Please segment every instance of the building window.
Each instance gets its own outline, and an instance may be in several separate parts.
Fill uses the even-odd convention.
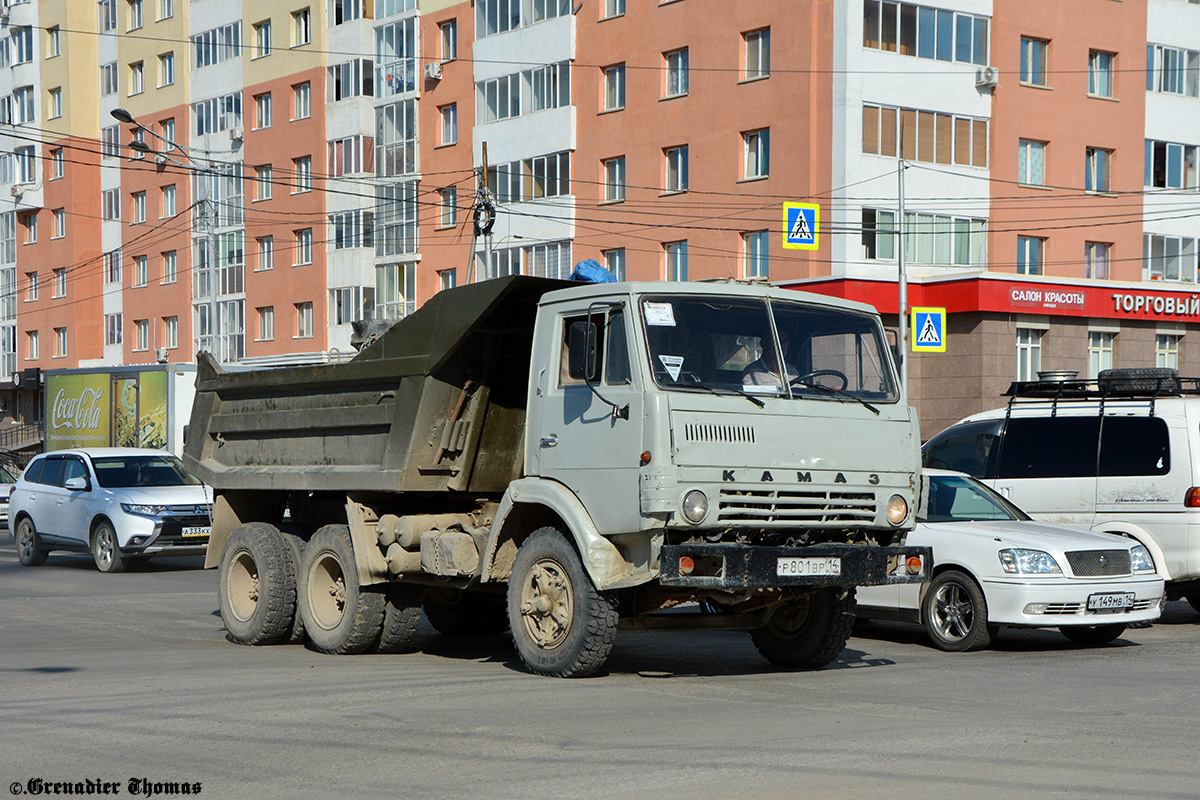
[[[987,167],[988,123],[986,119],[971,118],[914,109],[863,105],[863,152],[924,162],[980,167]]]
[[[1110,249],[1111,245],[1107,243],[1091,242],[1085,242],[1085,278],[1094,279],[1109,279]]]
[[[1145,178],[1144,185],[1148,187],[1178,189],[1194,189],[1198,187],[1198,165],[1200,149],[1192,145],[1146,140],[1145,145]]]
[[[1110,332],[1101,332],[1091,331],[1088,335],[1088,379],[1096,379],[1101,371],[1112,368],[1113,358],[1113,345],[1115,334]]]
[[[47,58],[52,58],[61,55],[61,40],[60,29],[57,25],[46,29],[47,37]]]
[[[33,302],[38,300],[39,292],[39,285],[38,274],[35,270],[34,272],[25,273],[27,282],[26,295],[26,302]]]
[[[163,119],[159,124],[160,130],[159,135],[162,141],[163,151],[169,151],[176,148],[175,139],[175,122],[174,118]]]
[[[116,93],[118,89],[117,64],[114,62],[101,65],[100,70],[100,88],[102,96],[108,96]]]
[[[175,185],[168,185],[160,188],[160,218],[163,219],[174,217],[176,213],[176,189]]]
[[[311,42],[311,16],[309,8],[305,8],[292,13],[293,29],[293,47],[307,44]]]
[[[1017,373],[1016,380],[1021,381],[1032,381],[1037,379],[1037,374],[1041,367],[1041,345],[1042,331],[1022,328],[1017,330]]]
[[[666,164],[666,176],[665,187],[667,192],[683,192],[688,190],[688,148],[686,145],[665,150]]]
[[[52,297],[57,298],[61,298],[66,296],[67,286],[67,272],[66,268],[57,268],[53,270]]]
[[[11,60],[14,65],[29,63],[33,61],[33,29],[28,26],[12,27],[8,43]]]
[[[1105,193],[1110,190],[1110,183],[1112,151],[1098,148],[1090,148],[1086,149],[1085,182],[1085,191]]]
[[[1113,97],[1114,54],[1096,51],[1090,51],[1088,67],[1088,95],[1109,98]]]
[[[333,23],[335,26],[359,19],[364,17],[364,0],[333,0]]]
[[[1200,51],[1181,49],[1159,45],[1147,44],[1147,90],[1196,97],[1200,94]]]
[[[457,271],[453,269],[438,271],[439,281],[439,290],[445,290],[457,287]]]
[[[116,0],[98,0],[99,25],[101,32],[105,32],[115,30],[117,26],[117,17]]]
[[[666,74],[665,97],[673,97],[688,94],[689,62],[689,52],[686,48],[681,50],[665,53],[664,57],[666,64]]]
[[[987,64],[988,21],[986,17],[890,0],[864,0],[864,46],[908,56],[981,65]]]
[[[48,97],[48,118],[53,119],[58,118],[62,116],[62,91],[60,87],[49,90]]]
[[[765,280],[769,279],[769,268],[768,249],[769,237],[767,231],[758,231],[743,234],[743,270],[745,278]]]
[[[27,342],[26,355],[27,360],[37,360],[39,357],[39,331],[26,331],[26,338]]]
[[[688,268],[687,241],[665,243],[664,247],[666,259],[666,265],[665,276],[666,280],[679,281],[688,281]]]
[[[1195,239],[1151,234],[1145,234],[1143,238],[1143,280],[1158,280],[1194,282],[1197,277],[1197,244]]]
[[[570,105],[570,79],[569,62],[560,62],[528,70],[522,74],[527,85],[531,87],[531,95],[530,112],[536,112]]]
[[[144,63],[139,61],[129,65],[130,77],[130,88],[129,95],[133,96],[144,92]]]
[[[603,161],[604,172],[605,202],[616,202],[625,200],[626,188],[625,172],[626,162],[625,156]]]
[[[262,341],[269,341],[274,340],[274,306],[257,307],[257,340]]]
[[[267,92],[254,97],[255,105],[255,129],[262,129],[271,127],[271,93]]]
[[[330,219],[333,229],[333,237],[332,242],[335,250],[373,246],[374,212],[365,210],[353,210],[331,214]]]
[[[624,247],[602,251],[602,255],[606,269],[619,281],[626,281],[626,260]]]
[[[63,177],[65,168],[64,156],[64,152],[62,148],[58,148],[50,151],[52,171],[51,172],[51,179],[59,179]]]
[[[128,4],[129,8],[129,31],[143,28],[143,9],[142,0],[129,0]]]
[[[135,320],[135,339],[133,351],[145,351],[149,350],[149,320],[145,319],[141,320]]]
[[[106,283],[120,283],[122,280],[122,253],[120,249],[117,249],[103,254],[104,262],[104,274]]]
[[[145,256],[135,256],[133,260],[134,273],[133,278],[133,287],[143,287],[147,285],[148,281],[148,258]]]
[[[476,31],[479,38],[506,32],[520,27],[521,21],[521,0],[479,0],[476,4]]]
[[[605,92],[605,103],[604,110],[609,111],[623,109],[626,103],[625,90],[625,64],[619,64],[604,68]]]
[[[295,266],[311,264],[313,259],[313,238],[311,229],[302,229],[295,232]]]
[[[293,91],[293,120],[307,119],[311,114],[311,86],[309,82],[303,82],[292,87]]]
[[[11,120],[15,125],[36,122],[35,109],[36,98],[34,90],[31,86],[14,89],[11,102]]]
[[[626,0],[604,0],[604,19],[622,16],[626,13]]]
[[[745,70],[744,77],[748,80],[767,77],[770,73],[770,28],[744,34],[745,60]]]
[[[521,87],[520,74],[517,73],[478,83],[479,104],[478,113],[480,123],[487,123],[519,116],[521,111]]]
[[[53,219],[53,225],[52,238],[57,239],[65,238],[65,209],[56,209],[52,211]]]
[[[293,160],[295,180],[295,191],[292,193],[301,193],[310,191],[312,188],[312,161],[311,156],[304,156]]]
[[[122,314],[117,313],[104,315],[105,333],[105,345],[117,345],[122,344],[122,333],[123,323]]]
[[[311,338],[313,335],[313,306],[311,302],[295,303],[296,317],[296,338]]]
[[[163,317],[164,329],[164,346],[169,349],[173,349],[178,347],[178,316]]]
[[[440,200],[440,223],[441,227],[451,227],[457,224],[457,189],[454,187],[450,187],[439,190]]]
[[[1043,255],[1044,239],[1035,237],[1018,236],[1017,274],[1039,275],[1043,273],[1043,267],[1044,259]]]
[[[161,20],[172,18],[173,14],[174,0],[159,0],[159,14],[158,19]]]
[[[269,19],[254,25],[255,41],[255,58],[260,58],[270,55],[272,47],[271,32],[271,23]]]
[[[268,200],[272,198],[273,174],[272,164],[255,166],[256,175],[255,192],[255,201]]]
[[[177,268],[177,255],[176,251],[166,251],[161,254],[162,264],[162,284],[172,284],[176,283],[178,275]]]
[[[174,84],[175,80],[174,57],[174,53],[164,53],[159,56],[159,87],[169,86]]]
[[[257,248],[257,262],[255,267],[255,271],[264,271],[273,269],[273,236],[266,236],[256,238]]]
[[[439,24],[440,40],[440,60],[443,62],[450,62],[457,58],[457,20],[450,20]]]
[[[25,229],[25,244],[32,244],[37,242],[38,238],[38,218],[36,212],[32,212],[25,215],[21,221]]]
[[[54,328],[55,336],[55,348],[54,357],[61,358],[67,356],[67,329],[64,327]]]
[[[359,58],[333,65],[328,68],[330,93],[326,100],[338,101],[356,97],[374,97],[373,83],[374,77],[374,69],[372,60]]]
[[[1018,183],[1026,185],[1045,186],[1045,155],[1046,143],[1026,140],[1020,140],[1019,145],[1018,172]]]
[[[764,178],[769,176],[769,144],[770,132],[768,128],[760,130],[743,133],[744,147],[744,179],[750,179]]]
[[[146,194],[143,190],[142,192],[136,192],[131,195],[131,208],[132,216],[131,223],[133,224],[146,222]]]
[[[457,124],[457,104],[451,104],[439,108],[441,123],[441,145],[451,145],[457,142],[458,127]]]
[[[237,22],[204,31],[190,37],[194,53],[193,66],[197,69],[210,66],[239,57],[242,53],[241,30],[241,23]]]
[[[1155,350],[1157,367],[1164,368],[1178,369],[1178,353],[1181,336],[1170,334],[1156,334],[1156,343]]]
[[[120,198],[118,189],[102,190],[101,219],[111,221],[119,221],[121,217],[120,210]]]
[[[14,148],[13,155],[16,166],[15,173],[15,183],[32,183],[37,181],[37,159],[35,149],[31,146]]]
[[[1047,85],[1046,70],[1046,62],[1048,42],[1022,36],[1020,46],[1020,83],[1043,87]]]
[[[488,166],[488,184],[500,202],[517,202],[570,194],[570,151],[557,153]]]

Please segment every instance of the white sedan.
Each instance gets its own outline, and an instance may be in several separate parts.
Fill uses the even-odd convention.
[[[858,587],[858,618],[893,619],[922,623],[936,646],[945,651],[969,651],[987,647],[1000,626],[1057,627],[1068,639],[1081,644],[1098,645],[1117,639],[1130,624],[1158,619],[1164,599],[1164,582],[1146,548],[1129,538],[1106,534],[1089,533],[1036,522],[998,494],[963,473],[925,469],[921,510],[916,528],[908,537],[907,544],[932,546],[935,569],[929,584]]]

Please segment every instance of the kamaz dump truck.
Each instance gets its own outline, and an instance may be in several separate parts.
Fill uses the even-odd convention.
[[[215,490],[213,524],[206,565],[219,568],[219,608],[230,639],[251,645],[303,640],[328,653],[403,651],[413,637],[422,608],[435,630],[453,636],[509,631],[530,671],[560,677],[586,676],[602,668],[618,630],[747,629],[761,654],[779,666],[815,669],[837,658],[851,632],[855,586],[925,582],[933,568],[930,550],[903,545],[914,518],[919,462],[917,429],[877,313],[863,304],[755,285],[671,282],[587,284],[517,276],[440,292],[345,363],[227,373],[203,356],[185,451],[186,466]]]

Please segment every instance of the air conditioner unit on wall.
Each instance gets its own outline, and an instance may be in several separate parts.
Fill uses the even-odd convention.
[[[443,65],[439,62],[429,62],[424,65],[424,74],[426,79],[431,80],[439,80],[442,78],[443,70]]]
[[[11,187],[11,192],[12,196],[19,198],[24,194],[25,190],[25,186],[21,185],[15,185]]]
[[[999,73],[995,67],[988,66],[977,68],[976,79],[976,86],[979,88],[993,88],[998,85]]]
[[[156,351],[156,359],[158,363],[167,363],[169,358],[169,353],[168,349],[164,347],[165,348],[158,348]]]
[[[231,140],[242,140],[244,135],[243,128],[239,127],[232,127],[228,129]]]

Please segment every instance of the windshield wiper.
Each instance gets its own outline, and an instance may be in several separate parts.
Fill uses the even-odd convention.
[[[880,414],[879,409],[861,398],[853,394],[840,389],[830,387],[797,379],[793,379],[790,383],[793,386],[799,385],[811,389],[825,392],[835,396],[849,399],[859,403],[876,415]]]
[[[740,396],[745,398],[753,403],[760,408],[765,407],[765,403],[758,398],[744,392],[726,387],[719,387],[703,382],[696,383],[674,384],[671,388],[680,389],[701,389],[718,396]]]

